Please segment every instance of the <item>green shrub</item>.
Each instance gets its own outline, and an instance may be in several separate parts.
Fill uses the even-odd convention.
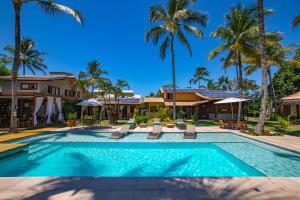
[[[136,123],[138,124],[143,123],[147,123],[149,121],[149,117],[145,115],[140,115],[142,116],[137,116],[135,119]]]
[[[66,115],[67,120],[76,120],[77,118],[77,113],[75,112],[71,113],[67,113],[67,117]]]
[[[281,128],[285,128],[288,127],[289,124],[287,120],[281,117],[277,117],[277,121],[279,124]]]
[[[177,112],[177,118],[184,118],[184,117],[186,113],[185,112],[181,110],[182,111]]]
[[[94,118],[93,115],[84,115],[84,117],[82,118],[89,120],[89,119],[93,119]]]
[[[169,119],[170,113],[170,109],[167,107],[160,107],[157,112],[157,117],[161,119],[161,121],[167,121],[168,117]]]

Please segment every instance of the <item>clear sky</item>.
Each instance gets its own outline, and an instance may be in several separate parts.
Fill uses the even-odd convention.
[[[80,10],[86,20],[83,28],[68,16],[59,16],[51,17],[45,14],[34,5],[25,5],[22,11],[22,36],[29,36],[38,42],[38,49],[49,54],[46,58],[46,63],[50,71],[63,71],[72,72],[75,76],[81,70],[85,70],[88,62],[95,59],[103,62],[103,69],[109,71],[109,77],[114,80],[119,79],[127,80],[134,91],[143,95],[147,95],[152,91],[156,92],[159,87],[171,82],[171,68],[170,53],[163,62],[159,56],[159,49],[150,43],[146,44],[144,40],[144,34],[150,27],[148,16],[149,7],[154,4],[161,3],[166,3],[166,0],[111,0],[107,1],[99,0],[57,0],[56,2],[63,3]],[[218,26],[223,24],[223,15],[229,10],[229,6],[242,1],[243,5],[256,3],[256,0],[199,0],[194,9],[205,11],[209,16],[208,28],[204,29],[205,37],[202,41],[188,35],[194,56],[190,58],[185,47],[177,43],[175,45],[176,56],[177,82],[180,87],[188,87],[188,81],[192,76],[196,67],[203,65],[209,70],[211,79],[216,79],[226,73],[221,70],[222,64],[218,59],[207,61],[207,53],[218,45],[219,41],[210,37],[209,34]],[[291,26],[291,21],[300,10],[300,0],[265,0],[266,6],[276,10],[275,14],[267,18],[266,27],[268,31],[282,31],[284,35],[286,44],[300,42],[300,28],[293,30]],[[14,30],[14,14],[11,0],[0,0],[0,53],[5,44],[13,44]],[[254,74],[250,77],[260,82],[260,72]],[[234,71],[230,69],[227,73],[230,78],[234,78]]]

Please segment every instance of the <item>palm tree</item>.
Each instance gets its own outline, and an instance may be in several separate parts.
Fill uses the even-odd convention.
[[[23,70],[23,75],[26,75],[26,69],[28,69],[32,74],[36,74],[36,71],[40,71],[44,73],[46,73],[47,67],[44,63],[44,59],[43,56],[47,54],[45,52],[41,52],[35,49],[37,43],[30,38],[23,38],[21,39],[20,58],[20,66],[22,66]],[[8,63],[12,63],[14,59],[15,50],[13,46],[9,45],[5,45],[4,50],[5,50],[11,54],[12,55],[5,55],[1,54],[3,57],[7,62]]]
[[[294,19],[292,22],[292,26],[293,28],[297,27],[300,23],[300,14],[298,14]]]
[[[80,71],[78,76],[80,80],[86,80],[91,87],[91,94],[93,98],[94,96],[94,94],[95,86],[99,79],[106,79],[102,77],[103,75],[108,74],[108,72],[104,70],[101,69],[102,65],[103,64],[95,60],[88,63],[87,72]]]
[[[207,82],[209,80],[206,78],[204,78],[209,76],[209,73],[205,67],[198,67],[197,66],[196,71],[194,74],[194,78],[192,79],[194,84],[198,83],[198,88],[200,88],[201,84],[201,82],[202,80]]]
[[[271,118],[273,117],[275,113],[275,109],[277,105],[275,90],[273,83],[272,77],[271,66],[274,66],[279,68],[283,66],[287,63],[294,63],[293,59],[287,59],[287,55],[292,52],[290,46],[286,46],[281,43],[283,38],[280,34],[276,33],[267,33],[265,36],[266,41],[265,45],[266,57],[266,64],[267,74],[269,79],[270,89],[270,100],[271,100],[270,104]],[[245,68],[245,73],[247,74],[251,74],[255,71],[261,68],[261,62],[260,55],[259,51],[252,57],[245,58],[244,62],[251,64]]]
[[[48,14],[52,15],[57,14],[65,13],[70,15],[74,18],[75,18],[78,23],[82,24],[83,20],[81,14],[76,10],[69,7],[65,6],[64,5],[55,3],[53,0],[12,0],[13,8],[14,6],[15,16],[15,53],[12,70],[12,93],[11,116],[11,121],[10,126],[11,132],[16,132],[17,124],[17,97],[16,99],[17,93],[17,83],[18,71],[20,64],[20,57],[21,51],[20,53],[21,45],[21,9],[24,4],[30,3],[34,3],[38,6],[44,11]]]
[[[243,80],[243,67],[242,58],[249,55],[253,55],[256,51],[256,47],[255,38],[257,34],[258,30],[256,19],[256,11],[255,7],[243,7],[239,4],[238,6],[232,6],[229,13],[225,14],[225,26],[217,28],[212,34],[213,38],[218,38],[224,42],[223,44],[213,50],[209,53],[208,58],[210,59],[214,58],[223,52],[227,52],[227,56],[224,60],[224,68],[226,68],[234,63],[236,64],[236,67],[239,85],[239,90],[240,98],[242,98]],[[238,122],[241,118],[242,104],[240,101],[238,112]]]
[[[229,76],[223,76],[219,77],[219,78],[217,83],[219,87],[223,90],[232,90],[231,85],[231,83],[228,77]]]
[[[260,60],[262,72],[262,84],[261,82],[262,96],[259,120],[255,130],[256,134],[261,135],[264,133],[264,127],[266,112],[266,103],[268,94],[267,85],[267,66],[266,59],[265,38],[265,32],[264,11],[264,4],[263,0],[257,0],[257,13],[258,17],[259,35],[260,56]]]
[[[166,56],[167,49],[170,47],[172,59],[172,77],[173,99],[173,119],[176,120],[176,86],[175,63],[175,58],[174,43],[176,36],[182,44],[186,46],[189,52],[190,56],[192,56],[192,52],[191,47],[185,35],[184,34],[183,30],[190,33],[199,38],[202,39],[204,35],[202,31],[198,27],[205,27],[207,23],[207,15],[201,12],[191,10],[189,7],[197,1],[195,0],[169,0],[166,7],[162,5],[158,5],[150,7],[150,22],[159,24],[152,27],[145,35],[145,39],[147,43],[151,39],[156,46],[161,38],[164,38],[160,46],[160,56],[163,60]]]
[[[116,113],[117,113],[119,117],[120,115],[120,96],[121,98],[123,88],[127,87],[129,90],[129,85],[127,81],[119,79],[118,79],[116,83],[113,88],[115,99],[115,107]]]

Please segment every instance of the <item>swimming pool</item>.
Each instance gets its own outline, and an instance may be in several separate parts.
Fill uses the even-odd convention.
[[[201,176],[205,177],[224,176],[268,176],[277,177],[281,176],[290,177],[300,177],[300,155],[296,153],[239,136],[235,134],[227,133],[198,133],[197,140],[182,140],[182,133],[172,133],[164,134],[160,140],[154,142],[146,139],[147,134],[143,133],[135,133],[128,136],[121,140],[114,142],[108,138],[109,133],[85,132],[65,132],[32,138],[22,141],[30,143],[29,147],[23,153],[9,157],[0,161],[0,176],[4,177],[17,176],[25,177],[38,176],[97,176],[120,177],[196,177]]]

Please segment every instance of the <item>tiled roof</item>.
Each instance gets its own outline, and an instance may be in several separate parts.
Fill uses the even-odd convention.
[[[161,97],[145,97],[143,102],[146,103],[164,103],[164,99]]]
[[[184,89],[179,88],[175,90],[177,91],[175,92],[180,93],[198,93],[199,95],[211,98],[222,98],[237,97],[239,96],[238,93],[234,92],[230,92],[221,90],[209,90],[205,88],[193,89],[188,88]],[[170,93],[174,90],[171,88],[164,88],[163,91],[166,92]]]
[[[18,78],[18,80],[32,80],[37,81],[54,80],[62,80],[68,78],[75,78],[74,76],[66,75],[19,75]],[[10,80],[13,78],[10,76],[0,76],[0,80]]]
[[[300,100],[300,92],[298,92],[296,93],[286,97],[282,98],[282,100]]]

